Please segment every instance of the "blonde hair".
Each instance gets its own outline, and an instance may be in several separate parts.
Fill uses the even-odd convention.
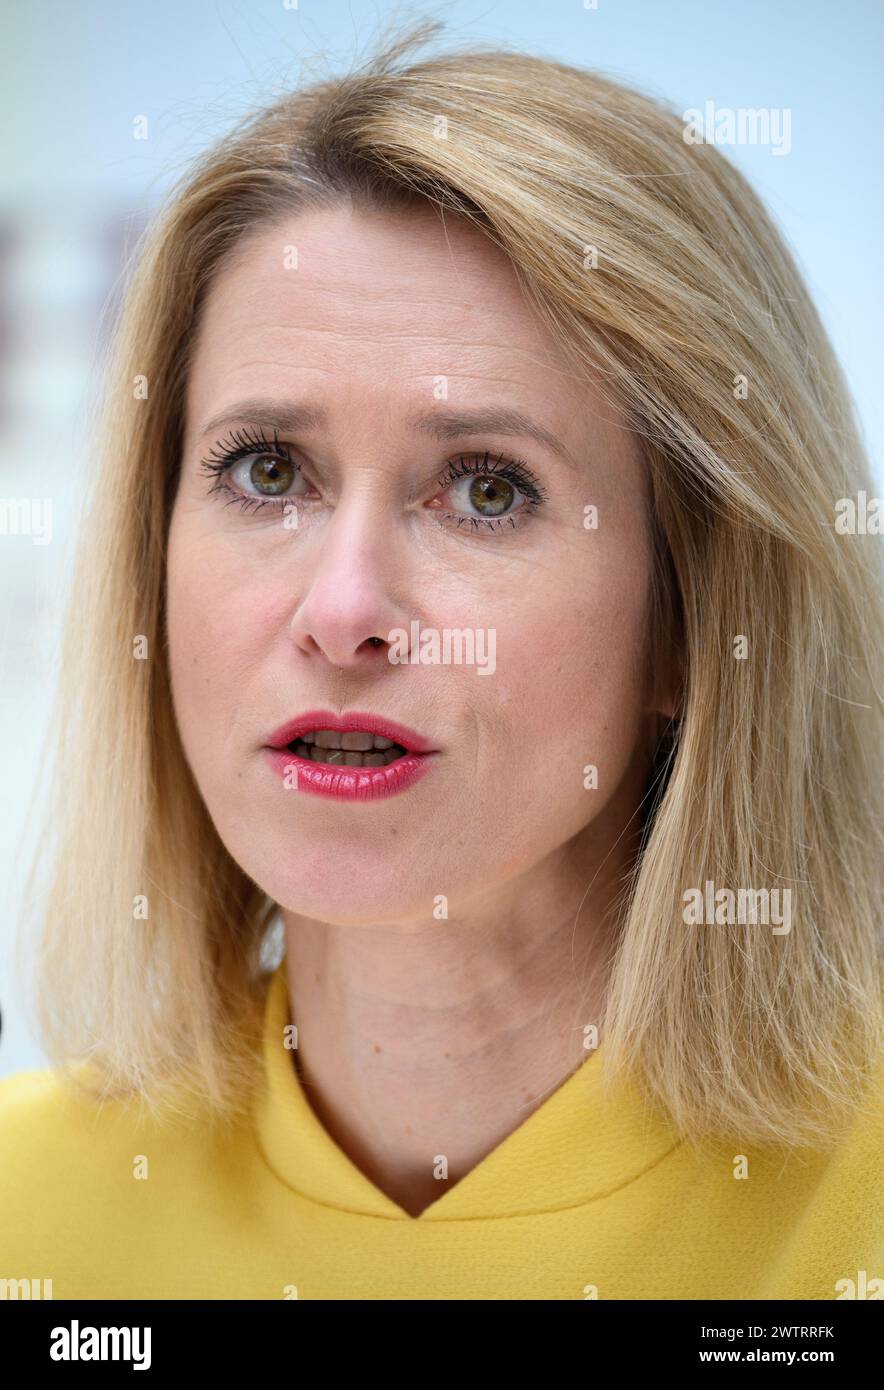
[[[661,540],[654,650],[680,654],[684,675],[679,714],[616,935],[602,1050],[608,1072],[629,1071],[684,1138],[726,1133],[757,1142],[828,1145],[853,1112],[882,1042],[880,975],[880,578],[875,539],[836,533],[835,503],[870,483],[846,387],[795,265],[755,193],[713,146],[685,144],[681,120],[657,102],[585,70],[504,50],[443,53],[404,66],[403,56],[442,27],[425,21],[344,77],[314,82],[251,116],[197,162],[145,239],[118,324],[99,436],[101,459],[82,537],[65,637],[56,744],[45,763],[64,772],[45,848],[50,871],[39,912],[38,1020],[48,1056],[88,1084],[157,1101],[182,1074],[216,1116],[239,1114],[258,1075],[255,1033],[267,985],[260,955],[276,908],[221,845],[185,760],[172,709],[164,630],[164,548],[182,436],[183,390],[202,301],[224,259],[253,228],[349,197],[359,207],[400,208],[424,204],[471,220],[511,261],[528,297],[579,370],[604,383],[643,445]],[[714,885],[791,889],[796,903],[788,936],[757,926],[690,926],[683,920],[684,891]],[[133,920],[135,896],[147,895],[149,920]],[[148,660],[132,659],[135,637],[147,637]],[[734,659],[736,637],[748,637],[749,660]]]

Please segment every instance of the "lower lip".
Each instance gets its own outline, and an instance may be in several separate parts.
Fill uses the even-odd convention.
[[[291,778],[291,789],[330,799],[356,802],[382,799],[396,795],[413,787],[428,771],[436,753],[415,754],[410,753],[382,767],[362,768],[321,764],[298,756],[287,749],[265,748],[269,761],[279,776]]]

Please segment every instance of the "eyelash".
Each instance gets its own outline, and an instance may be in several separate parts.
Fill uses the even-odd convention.
[[[448,462],[436,485],[444,490],[464,476],[477,475],[502,477],[520,492],[526,500],[516,510],[498,518],[488,518],[447,511],[441,514],[454,519],[458,527],[470,522],[474,529],[484,526],[491,530],[499,530],[507,521],[514,530],[520,524],[515,518],[523,513],[535,514],[547,499],[548,493],[524,462],[501,455],[492,458],[487,450],[480,455],[460,455]],[[275,456],[288,462],[301,472],[287,445],[281,442],[275,428],[272,441],[257,430],[247,428],[231,432],[227,439],[214,446],[209,455],[201,461],[201,468],[215,479],[209,493],[229,494],[229,503],[238,502],[242,511],[258,511],[269,505],[278,510],[286,503],[296,499],[289,497],[265,498],[242,495],[226,481],[226,476],[237,462],[251,454]]]

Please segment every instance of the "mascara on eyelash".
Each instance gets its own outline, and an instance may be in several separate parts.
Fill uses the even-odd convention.
[[[456,529],[468,522],[476,530],[483,526],[497,531],[507,523],[515,529],[518,510],[534,513],[545,501],[549,495],[524,462],[499,454],[494,460],[487,449],[481,456],[466,456],[462,454],[449,461],[443,474],[437,481],[439,488],[445,488],[465,476],[500,476],[522,493],[527,506],[499,517],[471,517],[454,512],[446,513],[456,522]],[[216,479],[209,493],[230,495],[225,504],[239,503],[241,511],[258,511],[267,506],[278,508],[290,499],[280,496],[250,496],[237,494],[224,480],[225,475],[239,461],[250,454],[274,454],[283,458],[301,472],[286,446],[280,442],[278,431],[274,428],[274,439],[270,441],[256,429],[250,438],[247,429],[233,430],[224,443],[215,446],[209,456],[201,461],[202,468]]]
[[[508,458],[502,454],[498,455],[493,464],[489,464],[490,452],[486,450],[479,460],[478,455],[471,459],[460,455],[457,460],[451,460],[447,465],[447,470],[437,482],[440,487],[445,487],[456,481],[461,477],[471,475],[488,475],[502,477],[519,489],[530,503],[539,506],[547,499],[548,494],[523,461]],[[459,464],[461,470],[458,474],[454,472],[455,461]]]
[[[248,432],[251,426],[243,429],[233,430],[226,440],[214,445],[208,456],[201,460],[201,467],[208,473],[223,473],[241,458],[251,453],[275,453],[293,463],[288,447],[280,442],[278,430],[274,428],[272,441],[257,430],[250,436]]]
[[[466,475],[491,474],[502,477],[518,486],[528,499],[536,503],[546,500],[548,494],[523,461],[509,458],[500,453],[491,463],[491,453],[486,450],[482,456],[469,457],[462,454],[447,463],[446,470],[437,481],[438,486],[446,487]],[[274,427],[274,438],[270,440],[256,431],[249,437],[247,429],[232,431],[225,443],[215,445],[207,458],[202,460],[203,466],[210,472],[221,472],[250,452],[274,452],[294,463],[287,446],[280,442],[278,431]],[[460,472],[456,471],[455,464],[459,464]]]

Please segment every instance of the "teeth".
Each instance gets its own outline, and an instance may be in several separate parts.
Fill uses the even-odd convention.
[[[389,738],[361,731],[351,731],[343,733],[333,730],[317,730],[300,735],[297,741],[326,750],[342,750],[368,753],[374,750],[385,751],[398,746]]]
[[[382,767],[402,756],[407,751],[390,740],[384,740],[389,746],[383,749],[360,750],[324,745],[321,741],[323,734],[336,732],[334,731],[317,731],[315,744],[308,743],[306,739],[299,739],[289,746],[297,756],[323,764],[336,766],[365,767]],[[370,740],[372,735],[355,735]],[[345,734],[339,736],[342,740],[350,736]],[[367,748],[371,748],[370,741]]]
[[[315,732],[314,743],[317,748],[330,749],[339,749],[341,746],[341,736],[340,732],[331,730],[320,730]]]
[[[341,735],[341,748],[351,751],[370,751],[373,747],[373,735],[360,731],[351,731]]]

